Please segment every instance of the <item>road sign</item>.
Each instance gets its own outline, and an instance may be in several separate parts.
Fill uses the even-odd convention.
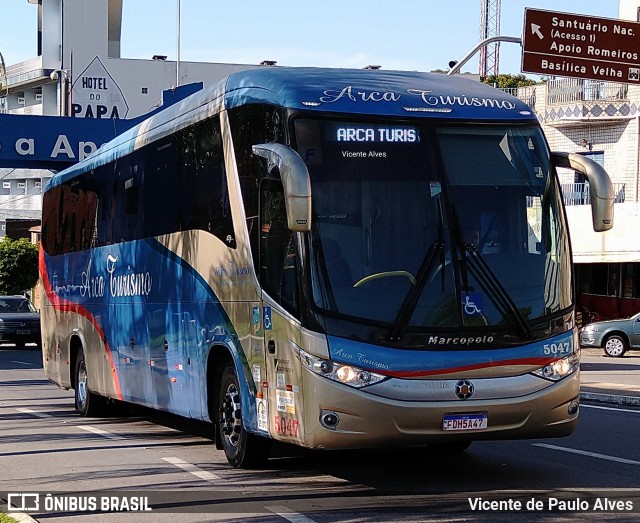
[[[640,23],[615,19],[591,17],[584,15],[539,10],[527,8],[525,12],[522,52],[522,71],[531,73],[640,84]]]

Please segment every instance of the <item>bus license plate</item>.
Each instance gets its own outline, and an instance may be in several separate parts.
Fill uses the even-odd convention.
[[[29,329],[17,329],[16,332],[16,334],[21,335],[27,335],[31,334],[31,330]]]
[[[476,414],[450,415],[444,415],[443,420],[443,431],[449,431],[474,430],[482,430],[487,428],[488,424],[488,418],[486,414],[480,413]]]

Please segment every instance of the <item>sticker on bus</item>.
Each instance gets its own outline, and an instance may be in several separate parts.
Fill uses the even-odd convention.
[[[269,432],[268,421],[268,407],[267,400],[259,398],[256,400],[257,418],[258,430],[265,432]]]
[[[442,427],[444,431],[477,430],[482,430],[488,428],[488,418],[486,414],[482,413],[475,413],[473,414],[449,415],[444,415]]]

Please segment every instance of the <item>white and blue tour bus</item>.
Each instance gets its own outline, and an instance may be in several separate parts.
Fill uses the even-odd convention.
[[[122,400],[213,423],[216,445],[234,467],[251,467],[265,460],[273,440],[319,449],[413,446],[463,450],[474,440],[555,437],[571,434],[579,411],[579,360],[569,234],[555,167],[568,167],[582,172],[590,182],[594,230],[612,227],[613,197],[609,177],[601,167],[581,155],[550,152],[536,117],[522,101],[490,87],[461,77],[412,72],[271,67],[238,73],[158,113],[108,143],[85,160],[55,175],[46,187],[43,203],[41,258],[43,360],[47,377],[60,386],[75,390],[75,407],[84,416],[99,415],[107,404]]]

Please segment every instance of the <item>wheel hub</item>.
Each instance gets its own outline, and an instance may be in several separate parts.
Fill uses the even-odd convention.
[[[220,412],[221,416],[220,420],[221,430],[226,439],[232,446],[236,446],[239,441],[242,425],[240,399],[239,391],[235,385],[230,384],[222,400]]]
[[[86,367],[83,363],[78,370],[78,374],[76,386],[76,393],[78,401],[81,406],[85,404],[87,400],[88,391],[87,390],[87,374]]]

